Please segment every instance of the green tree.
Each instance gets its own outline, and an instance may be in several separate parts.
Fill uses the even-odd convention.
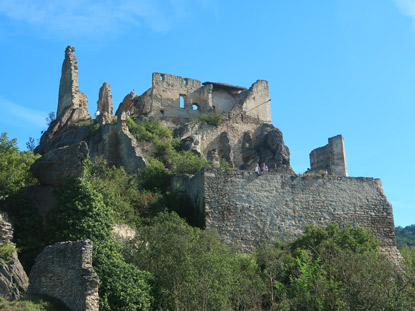
[[[83,178],[68,180],[65,185],[56,187],[58,200],[56,208],[49,213],[47,224],[50,244],[60,241],[71,240],[82,240],[88,238],[94,242],[93,261],[94,267],[101,281],[99,289],[100,301],[100,310],[118,310],[122,311],[143,310],[150,310],[153,302],[152,284],[153,278],[149,273],[140,271],[135,267],[125,262],[122,256],[120,245],[115,242],[112,235],[112,230],[114,223],[114,213],[112,209],[104,204],[103,196],[96,191],[88,180]]]
[[[29,170],[30,166],[37,158],[31,151],[26,151],[20,152],[17,147],[17,140],[8,138],[6,133],[2,133],[0,137],[0,199],[17,192],[22,187],[35,183],[36,181]]]
[[[220,242],[217,236],[210,232],[191,227],[182,219],[174,213],[161,213],[139,229],[137,236],[126,248],[124,254],[128,261],[134,264],[140,269],[148,271],[155,276],[159,285],[161,295],[157,300],[159,309],[178,310],[231,310],[238,306],[238,310],[254,310],[259,307],[262,292],[250,286],[259,286],[258,269],[253,257],[249,255],[237,255],[233,249]]]

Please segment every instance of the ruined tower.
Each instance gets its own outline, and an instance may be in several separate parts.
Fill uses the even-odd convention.
[[[69,108],[80,109],[81,115],[89,116],[87,105],[88,99],[86,95],[79,90],[78,83],[78,66],[76,57],[74,53],[75,47],[67,46],[65,53],[65,58],[62,66],[62,70],[60,82],[58,103],[57,118],[61,118],[63,113]]]
[[[328,174],[333,174],[337,176],[348,176],[347,169],[345,154],[344,141],[342,135],[338,135],[328,139],[328,144],[322,147],[313,150],[310,154],[310,162],[311,172],[316,172],[319,170],[327,170]]]

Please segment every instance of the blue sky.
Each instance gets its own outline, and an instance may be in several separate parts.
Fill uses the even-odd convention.
[[[238,1],[200,0],[112,0],[99,1],[77,0],[0,0],[0,132],[8,132],[10,138],[17,138],[22,150],[29,137],[40,138],[40,130],[46,130],[46,118],[49,112],[56,111],[60,74],[66,45],[75,45],[79,68],[79,88],[88,96],[90,113],[95,110],[99,89],[103,82],[110,82],[115,106],[134,88],[139,94],[151,87],[151,72],[169,73],[201,80],[223,82],[248,87],[258,79],[269,80],[273,124],[282,130],[285,141],[291,152],[291,164],[296,173],[303,173],[309,166],[309,151],[326,144],[328,138],[340,134],[344,136],[349,175],[381,178],[386,195],[393,206],[396,225],[406,226],[415,223],[415,143],[415,0],[289,0]]]

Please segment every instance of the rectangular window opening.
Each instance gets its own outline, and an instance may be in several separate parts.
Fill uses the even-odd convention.
[[[185,95],[180,95],[180,108],[185,108],[184,104],[185,102]]]

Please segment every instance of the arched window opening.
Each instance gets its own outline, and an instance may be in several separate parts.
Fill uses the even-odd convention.
[[[185,95],[180,95],[180,108],[184,108],[185,107],[184,103],[185,105]]]

